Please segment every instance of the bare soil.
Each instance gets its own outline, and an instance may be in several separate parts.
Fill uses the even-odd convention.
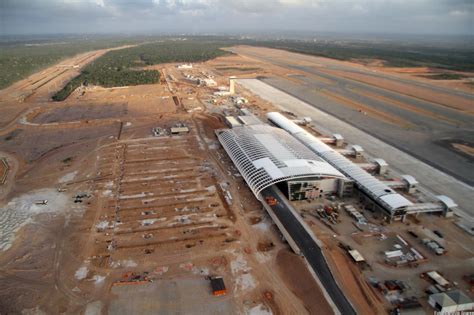
[[[453,143],[453,147],[469,155],[474,157],[474,148],[471,146],[463,144],[459,144],[455,143],[454,145]]]
[[[134,306],[150,312],[175,310],[186,301],[186,292],[201,290],[191,297],[199,301],[203,312],[242,313],[261,308],[271,310],[273,314],[333,313],[303,260],[289,251],[278,230],[254,196],[216,139],[215,130],[224,127],[222,109],[235,110],[229,99],[223,98],[215,106],[209,102],[215,89],[197,86],[184,78],[186,73],[212,75],[219,85],[228,85],[228,76],[249,77],[272,75],[285,77],[296,82],[304,82],[301,72],[267,64],[248,57],[229,55],[196,65],[188,72],[177,70],[175,63],[155,66],[166,74],[160,84],[119,88],[90,87],[76,90],[65,102],[51,103],[49,97],[78,72],[81,66],[106,52],[101,50],[72,58],[66,63],[80,66],[68,68],[51,67],[0,92],[0,122],[1,150],[13,165],[1,202],[0,209],[4,209],[13,198],[47,188],[64,197],[65,202],[54,211],[34,216],[16,232],[13,246],[0,255],[0,308],[11,314],[33,309],[50,313],[82,313],[87,309],[97,308],[104,314],[119,309],[131,314]],[[323,250],[336,266],[334,273],[361,314],[383,313],[361,273],[333,244]],[[223,300],[210,296],[207,275],[223,275],[228,291]],[[189,134],[154,137],[151,130],[157,126],[166,130],[178,123],[185,123],[190,129]],[[262,117],[273,105],[243,91],[249,102],[246,106]],[[155,280],[152,285],[126,284],[132,273]],[[459,245],[452,250],[458,259],[468,258]],[[300,65],[315,65],[302,57]],[[331,80],[318,76],[322,83],[331,84]],[[461,278],[461,272],[453,267],[453,273]],[[225,200],[228,193],[232,195],[232,203]],[[339,63],[321,58],[321,62]]]
[[[79,106],[75,105],[67,106],[61,106],[60,108],[56,108],[49,111],[44,111],[35,116],[31,121],[33,123],[37,123],[41,124],[48,123],[54,123],[71,121],[96,119],[115,118],[127,115],[127,104],[105,104],[100,106],[88,105]]]
[[[305,307],[310,314],[333,314],[332,309],[327,302],[321,290],[314,280],[310,272],[308,271],[306,266],[299,256],[286,250],[280,250],[277,256],[277,263],[280,276],[284,278],[287,282],[296,296],[301,299],[305,306]]]
[[[15,242],[0,258],[1,308],[12,314],[35,310],[50,313],[80,313],[88,309],[97,309],[105,313],[134,299],[137,306],[142,296],[128,293],[122,296],[111,289],[134,273],[158,281],[165,278],[177,282],[178,297],[192,289],[191,283],[180,279],[194,279],[206,286],[205,276],[224,275],[228,293],[225,304],[202,304],[209,314],[222,308],[227,313],[241,313],[261,306],[277,313],[303,313],[304,308],[282,279],[273,273],[276,248],[284,247],[275,228],[250,227],[247,215],[263,217],[261,207],[242,180],[234,176],[237,172],[216,139],[214,129],[225,127],[221,115],[202,112],[188,115],[187,109],[200,106],[206,111],[205,99],[212,93],[211,89],[197,88],[182,80],[174,65],[167,65],[165,70],[179,79],[171,83],[108,89],[97,87],[80,88],[63,102],[49,102],[50,95],[61,87],[62,81],[73,76],[79,68],[58,71],[55,66],[1,92],[2,117],[0,133],[4,140],[0,147],[14,167],[0,210],[15,196],[30,196],[32,192],[46,188],[64,197],[66,201],[53,212],[35,216],[15,232]],[[177,123],[184,123],[191,129],[188,135],[153,137],[151,129],[157,126],[167,130]],[[258,252],[258,239],[274,243],[264,252]],[[94,59],[98,53],[71,60],[71,64]],[[226,202],[224,189],[228,189],[233,197],[233,203]],[[271,301],[263,294],[273,287]],[[228,78],[220,77],[218,81],[225,85]],[[203,294],[216,301],[207,289]],[[181,299],[176,299],[176,306],[186,302]],[[126,283],[125,292],[130,292]]]

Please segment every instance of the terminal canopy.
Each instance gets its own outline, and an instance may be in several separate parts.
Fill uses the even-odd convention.
[[[219,130],[216,133],[219,140],[257,198],[261,198],[260,193],[263,189],[279,182],[295,179],[330,178],[346,179],[344,175],[314,153],[285,131],[265,124],[258,124]]]

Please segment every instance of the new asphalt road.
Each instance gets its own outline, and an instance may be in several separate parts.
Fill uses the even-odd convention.
[[[277,188],[273,186],[265,189],[262,193],[263,197],[270,196],[276,199],[277,203],[272,209],[300,249],[313,270],[316,274],[334,303],[339,310],[341,314],[356,314],[352,306],[344,295],[333,277],[319,246],[318,245],[309,234],[288,208],[287,202],[281,198],[279,194],[275,191]]]

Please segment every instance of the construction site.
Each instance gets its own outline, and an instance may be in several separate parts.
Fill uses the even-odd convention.
[[[395,129],[417,124],[401,111],[414,112],[415,101],[425,104],[417,112],[428,125],[438,121],[447,130],[453,126],[444,115],[460,118],[456,125],[469,136],[473,112],[466,107],[473,94],[399,73],[376,73],[386,79],[384,107],[360,99],[350,104],[346,94],[336,89],[334,79],[313,71],[335,74],[354,85],[369,85],[365,66],[263,48],[231,47],[233,53],[206,62],[190,64],[175,63],[147,66],[162,73],[158,84],[108,88],[81,85],[64,102],[52,102],[50,97],[86,64],[106,51],[87,53],[56,65],[0,91],[1,115],[0,212],[0,313],[38,314],[390,314],[420,314],[473,311],[473,187],[461,178],[471,172],[454,177],[428,155],[439,148],[426,146],[426,158],[418,158],[423,149],[412,155],[396,146],[379,131],[386,124]],[[392,96],[410,83],[414,88],[399,97]],[[444,96],[420,95],[429,88]],[[402,138],[418,131],[408,128],[406,134],[397,129]],[[312,83],[324,85],[311,94]],[[373,129],[361,128],[371,120]],[[467,149],[458,160],[466,159]],[[425,138],[418,136],[411,145]]]

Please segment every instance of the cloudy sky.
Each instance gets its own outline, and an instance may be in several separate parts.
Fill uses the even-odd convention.
[[[281,30],[300,31],[355,33],[436,34],[474,34],[474,0],[0,0],[0,34],[71,33],[86,33],[137,32],[146,33],[169,32],[228,32],[277,31]]]

